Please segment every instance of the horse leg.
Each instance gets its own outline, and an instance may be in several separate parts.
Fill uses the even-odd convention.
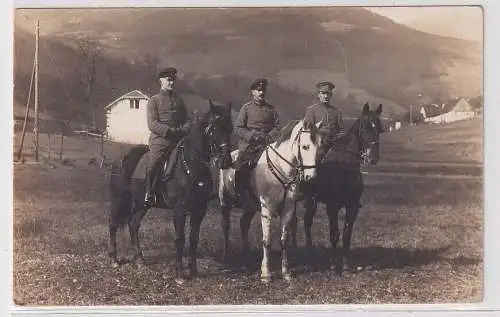
[[[306,238],[306,248],[310,250],[312,250],[312,237],[311,232],[313,221],[313,219],[316,213],[317,209],[317,202],[314,198],[309,197],[305,200],[304,205],[304,207],[306,210],[304,217],[304,227]]]
[[[343,241],[343,245],[341,261],[342,265],[341,270],[350,270],[352,267],[348,258],[350,252],[350,248],[354,224],[359,211],[359,204],[357,200],[356,202],[346,207],[346,216],[343,233],[342,239]]]
[[[191,278],[195,277],[199,275],[197,268],[197,250],[199,239],[200,229],[202,221],[206,213],[207,207],[207,203],[200,203],[200,206],[196,206],[196,209],[192,208],[191,212],[190,223],[190,237],[189,248],[190,256],[188,265],[189,271],[189,277]]]
[[[263,256],[261,264],[261,281],[267,284],[271,281],[271,275],[269,266],[270,259],[269,261],[271,251],[272,241],[272,235],[271,237],[272,232],[271,228],[272,224],[272,212],[266,207],[262,206],[261,213],[261,219],[263,242]]]
[[[117,258],[117,247],[116,238],[118,227],[119,226],[115,223],[110,222],[109,225],[109,239],[110,237],[109,244],[109,249],[108,254],[111,259],[112,263],[111,265],[115,268],[119,266],[119,262]]]
[[[243,254],[246,255],[249,253],[250,248],[248,236],[249,235],[249,231],[253,217],[254,217],[257,211],[256,209],[252,208],[245,208],[243,213],[240,219],[240,227],[242,240],[243,248]]]
[[[290,223],[290,232],[289,230],[291,240],[291,244],[292,248],[297,249],[298,244],[297,243],[297,236],[296,238],[297,232],[297,228],[298,220],[296,214],[296,207],[297,203],[295,201],[294,206],[294,212],[291,218]]]
[[[304,203],[304,207],[306,211],[303,218],[305,235],[306,243],[306,248],[307,256],[306,265],[311,265],[316,266],[316,261],[314,260],[314,256],[312,240],[312,235],[311,230],[312,232],[313,219],[317,211],[317,201],[310,197],[308,197]]]
[[[133,265],[134,263],[140,269],[144,264],[144,258],[143,253],[140,247],[139,238],[139,232],[140,224],[147,211],[144,206],[140,196],[136,199],[134,208],[133,215],[129,224],[129,230],[131,241],[133,247],[134,253],[133,257],[131,261]]]
[[[186,214],[184,209],[181,206],[177,205],[174,208],[174,224],[176,235],[175,243],[176,249],[176,261],[175,266],[176,276],[176,280],[178,283],[182,283],[184,278],[183,269],[183,254],[185,242],[185,230]]]
[[[230,245],[229,239],[230,223],[230,219],[231,205],[229,204],[221,204],[222,219],[221,222],[223,231],[224,243],[224,247],[222,257],[224,262],[228,258]]]
[[[119,261],[117,257],[117,243],[116,238],[118,229],[121,229],[126,222],[130,212],[131,208],[131,196],[127,193],[120,193],[114,192],[113,187],[111,190],[112,199],[111,197],[111,207],[109,216],[108,220],[109,230],[109,245],[108,254],[111,259],[112,263],[112,267],[119,267]]]
[[[341,257],[337,257],[337,247],[340,235],[338,225],[338,213],[341,206],[335,205],[327,204],[326,209],[329,222],[330,242],[330,261],[333,261],[334,264],[331,266],[335,267],[337,275],[342,275],[342,266]],[[339,259],[339,262],[335,264],[335,259]]]
[[[292,277],[289,271],[288,262],[288,251],[289,233],[289,229],[290,223],[294,215],[294,210],[286,211],[281,217],[281,236],[280,243],[281,241],[282,261],[282,277],[287,281],[291,281]]]

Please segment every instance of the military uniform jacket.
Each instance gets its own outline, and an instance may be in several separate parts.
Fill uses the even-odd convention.
[[[246,151],[249,146],[256,142],[251,139],[257,134],[266,134],[274,138],[279,131],[279,121],[278,114],[274,107],[266,102],[259,104],[254,101],[249,101],[242,106],[239,112],[235,125],[235,131],[240,139],[238,147],[240,151]]]
[[[322,122],[320,129],[321,134],[322,133],[326,135],[325,142],[331,142],[332,138],[338,137],[344,134],[344,125],[342,116],[339,110],[335,107],[329,104],[324,104],[318,103],[308,107],[305,117],[304,121],[310,124],[316,125],[318,122]]]
[[[186,107],[183,100],[179,96],[174,93],[170,96],[168,92],[161,92],[151,97],[147,105],[147,122],[150,132],[149,143],[155,145],[163,145],[167,146],[172,144],[172,142],[178,143],[177,142],[179,138],[178,134],[173,132],[172,129],[179,128],[186,124],[190,124]]]

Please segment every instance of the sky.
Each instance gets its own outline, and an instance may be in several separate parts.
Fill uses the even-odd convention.
[[[421,31],[433,34],[453,37],[480,42],[483,40],[483,17],[481,8],[477,6],[460,6],[452,7],[440,6],[428,7],[380,7],[366,8],[374,12],[387,17],[398,23],[404,24]]]

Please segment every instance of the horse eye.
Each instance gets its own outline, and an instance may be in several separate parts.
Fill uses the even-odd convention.
[[[308,151],[310,147],[309,145],[303,145],[302,148],[303,150]]]

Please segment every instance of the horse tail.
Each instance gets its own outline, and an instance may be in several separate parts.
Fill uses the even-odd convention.
[[[131,177],[140,159],[149,149],[147,145],[135,145],[123,154],[121,158],[113,162],[111,166],[110,188],[111,194],[111,205],[110,224],[117,225],[121,230],[127,224],[127,220],[133,204],[133,195],[129,189],[129,185]]]
[[[144,154],[150,150],[148,146],[143,144],[139,144],[134,146],[127,151],[123,156],[121,162],[121,169],[124,174],[123,179],[128,183],[139,161]]]

